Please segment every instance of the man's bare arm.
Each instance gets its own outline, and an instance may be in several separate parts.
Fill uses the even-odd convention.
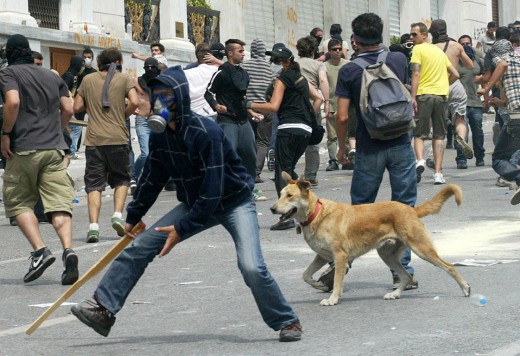
[[[5,93],[5,101],[3,111],[3,121],[2,130],[6,132],[11,132],[13,129],[18,116],[19,109],[20,105],[20,101],[19,92],[16,90],[10,90]]]
[[[129,117],[127,116],[133,115],[139,104],[139,101],[137,93],[134,87],[130,89],[127,96],[128,98],[128,103],[125,110],[125,116]]]
[[[484,87],[477,90],[477,94],[481,95],[490,91],[501,78],[506,71],[508,66],[507,62],[504,60],[500,60],[497,64],[495,69],[489,81]]]
[[[85,104],[84,100],[82,96],[78,94],[77,93],[74,99],[73,108],[74,113],[83,112],[85,111]]]
[[[60,109],[61,125],[63,130],[68,124],[70,120],[74,113],[73,109],[73,105],[70,97],[66,96],[62,96],[61,98],[60,96]]]
[[[417,63],[412,63],[412,68],[411,89],[411,93],[412,101],[414,112],[415,114],[417,111],[417,103],[416,99],[417,95],[420,76],[421,65]]]

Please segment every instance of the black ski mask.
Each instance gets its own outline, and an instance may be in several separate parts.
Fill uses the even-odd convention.
[[[150,57],[145,60],[144,68],[145,72],[142,76],[138,77],[138,82],[141,87],[146,91],[148,87],[147,82],[151,79],[157,77],[160,73],[161,72],[159,68],[158,69],[159,64],[156,58]]]
[[[6,47],[6,57],[9,65],[24,64],[34,63],[32,56],[32,52],[27,39],[24,35],[16,34],[10,37],[7,42]]]

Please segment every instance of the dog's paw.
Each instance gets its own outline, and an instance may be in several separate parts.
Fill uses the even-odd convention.
[[[338,302],[338,298],[334,297],[331,296],[331,297],[327,299],[323,299],[320,303],[321,306],[332,306],[337,304]]]
[[[401,294],[399,290],[398,289],[394,291],[386,294],[385,293],[384,300],[393,300],[400,299],[400,294]]]

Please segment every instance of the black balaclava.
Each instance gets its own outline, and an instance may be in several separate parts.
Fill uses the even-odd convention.
[[[7,42],[6,47],[6,57],[9,65],[23,64],[27,64],[34,63],[32,52],[27,39],[24,35],[16,34],[10,37]]]
[[[73,75],[75,76],[79,74],[81,70],[84,66],[84,60],[82,57],[78,56],[73,56],[70,61],[70,65],[67,71],[68,71]]]
[[[150,57],[145,60],[145,62],[144,66],[145,72],[142,76],[138,77],[138,82],[142,89],[146,91],[147,91],[148,87],[147,82],[151,79],[157,77],[160,73],[161,72],[159,68],[158,69],[159,64],[156,58]]]
[[[437,19],[432,21],[429,31],[432,35],[432,42],[433,44],[451,41],[455,41],[454,39],[450,38],[447,34],[447,26],[445,21],[441,19]]]

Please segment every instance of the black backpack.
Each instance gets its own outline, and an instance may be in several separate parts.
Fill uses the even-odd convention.
[[[406,133],[415,126],[413,118],[413,109],[411,100],[411,96],[407,89],[395,74],[385,63],[388,52],[383,50],[379,55],[375,64],[371,64],[362,57],[358,57],[352,61],[364,70],[363,72],[359,104],[362,118],[369,134],[372,139],[387,140],[396,138]]]

